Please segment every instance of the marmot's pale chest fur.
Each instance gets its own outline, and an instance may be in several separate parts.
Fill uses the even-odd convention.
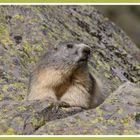
[[[65,104],[69,106],[73,106],[77,107],[88,108],[96,107],[98,105],[102,102],[102,97],[100,88],[100,84],[98,82],[97,78],[91,76],[89,72],[87,63],[88,57],[90,53],[90,47],[87,45],[82,43],[68,42],[64,42],[66,43],[62,43],[56,48],[49,49],[42,57],[33,71],[30,78],[29,91],[27,98],[27,100],[46,100],[46,99],[50,100],[55,103],[60,103],[61,105]]]

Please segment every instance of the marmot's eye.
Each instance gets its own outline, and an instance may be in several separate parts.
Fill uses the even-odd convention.
[[[67,44],[67,48],[73,48],[73,44]]]

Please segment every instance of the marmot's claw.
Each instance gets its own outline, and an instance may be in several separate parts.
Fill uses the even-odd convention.
[[[59,107],[58,103],[53,103],[52,102],[51,107],[52,112],[57,112],[59,108]]]
[[[58,110],[63,107],[66,108],[71,106],[67,103],[65,102],[63,102],[57,101],[59,102],[52,103],[50,106],[51,110],[52,108],[53,113],[54,111],[58,111]]]
[[[71,106],[67,103],[62,101],[63,102],[59,102],[59,107],[65,107],[66,108]]]

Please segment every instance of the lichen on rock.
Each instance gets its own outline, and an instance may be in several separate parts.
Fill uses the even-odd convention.
[[[123,30],[103,16],[101,13],[92,6],[0,6],[0,73],[0,134],[95,134],[140,134],[139,129],[140,131],[139,124],[140,104],[139,87],[134,84],[140,83],[140,67],[139,60],[136,59],[134,54],[140,51],[126,34]],[[28,103],[23,100],[27,93],[28,85],[28,80],[30,72],[35,65],[41,55],[46,51],[48,46],[57,46],[58,43],[67,40],[79,40],[91,46],[92,50],[91,56],[89,60],[89,64],[90,74],[94,73],[103,83],[104,96],[107,98],[104,103],[95,109],[84,111],[79,108],[60,108],[58,111],[52,112],[50,103],[47,101],[42,102],[38,101]],[[127,82],[126,85],[122,83]]]

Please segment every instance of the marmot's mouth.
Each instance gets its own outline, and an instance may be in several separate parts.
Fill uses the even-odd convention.
[[[78,61],[80,62],[84,62],[88,60],[88,56],[86,56],[88,55],[84,56]]]

